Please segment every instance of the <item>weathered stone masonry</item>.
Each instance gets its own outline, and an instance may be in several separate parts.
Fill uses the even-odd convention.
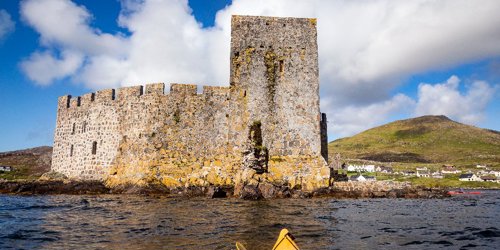
[[[316,19],[233,16],[230,64],[230,87],[203,87],[203,93],[197,94],[197,85],[171,84],[169,94],[164,93],[164,84],[147,84],[145,89],[141,86],[99,91],[79,97],[64,96],[59,98],[52,169],[73,178],[106,180],[110,185],[126,183],[142,184],[156,182],[169,186],[192,185],[218,185],[267,180],[307,188],[327,185],[329,172],[322,154],[326,157],[326,117],[319,112],[319,88]]]

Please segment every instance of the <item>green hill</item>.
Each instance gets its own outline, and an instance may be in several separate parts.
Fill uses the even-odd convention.
[[[463,167],[474,166],[478,163],[500,168],[500,132],[492,130],[483,129],[459,123],[451,120],[445,116],[423,116],[416,118],[397,121],[367,130],[351,137],[339,139],[329,143],[330,158],[339,152],[344,159],[360,159],[384,162],[415,163],[438,163],[455,164]]]
[[[13,171],[7,172],[0,172],[0,179],[6,179],[10,180],[15,179],[36,179],[46,172],[50,170],[52,154],[52,147],[45,146],[28,149],[6,152],[0,152],[0,166],[8,166],[13,168]]]

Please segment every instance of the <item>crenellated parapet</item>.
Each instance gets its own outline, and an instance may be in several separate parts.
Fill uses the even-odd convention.
[[[81,96],[74,97],[70,95],[62,96],[58,98],[58,109],[61,110],[72,108],[85,107],[104,103],[108,103],[111,101],[126,101],[132,98],[154,95],[161,96],[196,96],[200,97],[223,96],[229,95],[230,90],[229,87],[213,86],[201,86],[203,90],[201,94],[197,94],[198,85],[192,84],[182,84],[174,83],[170,84],[170,93],[165,93],[165,83],[154,83],[152,84],[146,84],[145,87],[141,85],[136,86],[124,87],[116,89],[107,89],[85,94]]]
[[[147,84],[146,87],[146,94],[149,95],[155,94],[156,95],[163,95],[164,93],[165,88],[165,84],[163,83],[153,83],[151,84]]]

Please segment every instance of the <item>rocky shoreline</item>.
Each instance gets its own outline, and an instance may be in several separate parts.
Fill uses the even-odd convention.
[[[0,181],[0,194],[35,195],[55,195],[59,194],[82,195],[113,194],[122,194],[163,195],[171,197],[178,197],[239,198],[249,200],[269,199],[280,198],[304,198],[329,197],[337,199],[351,198],[442,198],[450,196],[446,189],[433,189],[412,186],[407,183],[391,182],[374,182],[368,183],[338,182],[329,187],[322,188],[309,192],[304,191],[300,189],[291,189],[286,186],[280,186],[269,183],[260,183],[256,185],[216,186],[201,187],[197,186],[173,188],[168,188],[161,185],[133,186],[135,185],[119,186],[111,188],[106,186],[104,183],[96,181],[81,181],[37,180],[35,181]]]

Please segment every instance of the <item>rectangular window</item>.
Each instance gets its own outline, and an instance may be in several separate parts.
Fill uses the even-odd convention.
[[[92,145],[92,154],[95,155],[97,151],[97,142],[94,141]]]
[[[74,150],[73,145],[71,145],[70,150],[70,157],[74,156],[73,155],[73,148]]]

